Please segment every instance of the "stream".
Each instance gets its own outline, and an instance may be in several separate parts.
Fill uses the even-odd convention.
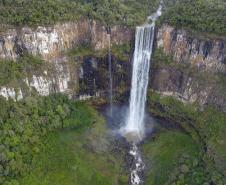
[[[145,172],[147,169],[143,155],[141,151],[142,143],[150,139],[158,132],[159,128],[163,128],[167,130],[175,130],[184,131],[175,123],[169,122],[168,120],[157,118],[149,114],[145,114],[144,118],[145,126],[145,136],[142,141],[138,142],[134,142],[131,138],[125,139],[120,133],[120,129],[125,121],[125,117],[128,113],[128,105],[114,104],[112,106],[108,105],[100,106],[96,108],[105,118],[107,122],[107,126],[110,133],[116,140],[120,140],[120,143],[124,143],[118,147],[123,147],[126,151],[127,155],[125,160],[129,177],[128,185],[141,185],[145,184]],[[113,117],[110,117],[112,113]]]

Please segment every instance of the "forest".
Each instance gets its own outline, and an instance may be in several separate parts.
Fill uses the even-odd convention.
[[[138,0],[140,1],[132,0],[81,0],[0,0],[0,21],[2,25],[12,25],[21,26],[26,25],[30,26],[49,25],[64,21],[72,21],[84,18],[94,19],[98,20],[107,27],[115,25],[135,26],[144,23],[147,16],[151,14],[158,6],[159,0]],[[226,36],[226,3],[222,0],[163,0],[164,11],[163,14],[159,21],[161,24],[166,23],[179,28],[185,28],[200,32],[204,32]]]
[[[17,179],[27,173],[31,168],[34,161],[34,158],[46,144],[45,141],[46,136],[50,134],[53,131],[67,127],[77,128],[91,124],[92,116],[91,110],[85,105],[78,102],[73,102],[63,95],[56,94],[48,97],[43,97],[35,96],[26,98],[20,102],[16,102],[12,100],[6,101],[4,98],[0,97],[0,107],[1,105],[0,114],[0,165],[0,184],[9,185],[17,185],[18,183]]]
[[[226,100],[226,57],[225,53],[226,25],[226,0],[162,0],[162,14],[158,20],[153,19],[153,24],[147,24],[147,16],[152,15],[159,7],[160,0],[0,0],[0,138],[0,185],[139,185],[143,184],[152,185],[226,185],[226,179]],[[69,33],[74,31],[74,27],[55,42],[51,35],[47,38],[40,36],[23,44],[19,37],[23,37],[25,33],[20,33],[21,27],[28,26],[35,29],[39,26],[51,26],[58,23],[70,21],[85,20],[98,20],[103,30],[99,31],[98,27],[94,37],[106,47],[97,51],[76,41]],[[60,54],[45,61],[41,55],[32,55],[32,46],[37,47],[35,42],[48,46],[49,42],[53,42],[58,50],[59,43],[67,46],[69,38],[73,46],[60,52]],[[172,25],[176,30],[183,29],[190,33],[194,33],[195,37],[187,37],[182,44],[174,40],[175,36],[164,34],[161,38],[157,38],[158,30],[163,24]],[[131,40],[126,43],[120,43],[120,39],[108,39],[107,30],[118,25],[132,32]],[[28,83],[33,76],[44,77],[48,81],[53,76],[52,83],[54,87],[46,87],[38,82],[33,86]],[[192,60],[176,62],[174,58],[182,54],[185,49]],[[191,39],[204,40],[200,43],[210,43],[207,49],[200,44],[195,48],[189,43]],[[21,45],[20,50],[16,59],[4,54],[16,50],[17,44]],[[38,88],[47,88],[50,93],[46,97],[39,94]],[[20,88],[23,96],[20,100],[10,93],[13,86],[16,96]],[[95,93],[76,91],[87,88],[95,86]],[[96,89],[97,83],[107,83],[107,88]],[[65,85],[59,93],[54,93],[55,83],[60,87]],[[18,33],[15,37],[11,33],[7,28],[14,28]],[[219,63],[223,66],[221,71],[214,70]],[[97,71],[104,75],[103,79],[94,75]],[[133,183],[133,176],[138,177],[139,183]],[[127,37],[127,31],[120,33],[123,37]],[[98,62],[106,62],[106,66],[102,67]],[[209,62],[209,68],[205,68],[205,61]],[[72,86],[71,80],[76,84],[76,90]],[[139,34],[134,33],[137,25]],[[217,46],[215,37],[220,41]],[[124,87],[120,94],[120,85]],[[192,55],[192,48],[197,54]],[[171,51],[174,46],[177,51]],[[147,69],[150,63],[150,73]],[[116,85],[119,80],[122,84]],[[101,61],[96,60],[97,55]],[[72,64],[77,67],[71,68]],[[162,44],[163,48],[157,46]],[[168,49],[172,54],[167,53]]]
[[[158,4],[158,0],[151,1],[149,0],[142,0],[138,1],[134,0],[91,0],[93,1],[85,0],[87,1],[81,0],[0,0],[0,21],[2,24],[6,24],[19,26],[24,25],[34,26],[41,25],[50,25],[62,21],[72,21],[81,18],[97,19],[107,26],[110,26],[118,24],[129,26],[134,26],[141,23],[145,21],[146,17],[154,10]]]
[[[226,36],[226,6],[225,1],[221,0],[175,0],[177,1],[173,3],[169,1],[165,1],[166,3],[166,10],[162,17],[161,17],[159,21],[163,24],[168,24],[174,26],[178,28],[183,28],[203,33],[204,32],[214,34],[220,36]]]

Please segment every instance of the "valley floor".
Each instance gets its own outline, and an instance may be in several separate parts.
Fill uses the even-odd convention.
[[[103,118],[94,111],[94,115],[91,119],[93,123],[89,127],[75,128],[67,128],[56,131],[48,135],[46,142],[46,145],[39,155],[35,159],[35,166],[30,173],[20,180],[20,184],[25,185],[76,185],[111,185],[116,184],[123,185],[127,184],[127,175],[123,165],[123,151],[115,156],[114,149],[111,145],[113,141],[111,139],[106,133],[106,129]]]
[[[120,143],[120,139],[115,139],[111,133],[110,129],[106,126],[104,118],[97,112],[90,108],[93,112],[90,121],[93,124],[83,127],[71,127],[58,130],[50,133],[45,141],[45,146],[40,153],[34,160],[34,168],[20,180],[20,185],[75,185],[124,185],[128,184],[129,173],[128,164],[128,147],[124,144]],[[174,123],[163,120],[163,122],[156,120],[153,126],[153,131],[140,146],[146,167],[144,180],[146,185],[181,184],[189,184],[198,185],[209,180],[204,178],[209,175],[204,171],[205,166],[202,160],[202,145],[191,137],[188,133],[174,125]]]

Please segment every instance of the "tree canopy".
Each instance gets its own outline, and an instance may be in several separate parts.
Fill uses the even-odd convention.
[[[77,127],[86,126],[91,123],[92,115],[91,109],[87,106],[79,102],[74,102],[68,99],[65,95],[56,94],[46,97],[28,97],[18,102],[11,100],[7,101],[2,97],[0,95],[0,107],[1,105],[0,114],[0,184],[9,185],[18,185],[17,179],[22,176],[25,175],[32,166],[34,157],[38,154],[45,143],[45,138],[47,134],[59,128],[70,127],[68,126],[79,128]]]
[[[226,36],[226,2],[222,0],[177,0],[167,1],[165,0],[166,10],[163,15],[160,19],[161,23],[167,23],[173,26],[175,26],[179,28],[184,28],[200,32],[205,32],[223,36]]]
[[[0,22],[4,24],[15,25],[19,26],[22,25],[27,25],[31,26],[40,25],[46,25],[53,24],[60,21],[68,21],[75,20],[82,17],[92,18],[96,19],[100,21],[107,26],[111,26],[116,24],[120,24],[129,26],[133,26],[141,23],[145,21],[146,17],[150,14],[151,10],[154,10],[159,1],[160,0],[138,0],[140,1],[132,0],[67,0],[0,0]]]

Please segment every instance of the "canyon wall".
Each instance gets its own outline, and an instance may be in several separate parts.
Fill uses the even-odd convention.
[[[153,66],[151,78],[151,87],[163,95],[172,95],[185,102],[197,102],[202,106],[208,104],[217,106],[222,110],[226,111],[226,41],[222,39],[213,39],[201,37],[190,33],[184,30],[177,29],[167,25],[164,25],[158,29],[156,37],[156,49],[161,50],[166,55],[170,56],[173,61],[169,64],[164,64],[157,66]]]
[[[167,25],[163,25],[158,31],[157,36],[157,47],[162,48],[165,53],[173,56],[174,61],[178,63],[182,63],[186,64],[187,63],[197,67],[200,71],[204,69],[213,72],[220,72],[226,74],[226,41],[222,39],[216,39],[202,38],[190,34],[184,30],[179,30]]]
[[[89,47],[93,50],[93,54],[100,51],[107,49],[109,44],[108,33],[105,27],[96,21],[84,20],[74,22],[61,23],[51,26],[39,26],[36,28],[25,27],[12,29],[0,33],[0,60],[12,60],[16,62],[20,56],[26,53],[37,56],[41,56],[47,63],[51,63],[52,69],[55,72],[43,71],[42,75],[36,75],[34,70],[34,76],[21,80],[26,84],[30,90],[33,89],[41,95],[47,95],[53,92],[60,92],[65,93],[71,96],[75,94],[79,93],[79,74],[83,69],[83,65],[80,65],[86,60],[81,57],[74,58],[66,56],[64,53],[73,48],[82,47]],[[111,30],[111,41],[113,45],[129,44],[133,36],[133,31],[125,27],[115,26]],[[6,98],[20,99],[26,95],[26,94],[22,87],[15,87],[9,85],[0,87],[0,94]],[[103,60],[99,58],[98,60]]]
[[[102,94],[106,94],[108,87],[108,61],[107,56],[96,56],[95,53],[107,49],[108,45],[108,33],[105,27],[97,22],[86,20],[76,22],[60,23],[53,26],[32,28],[25,27],[8,30],[0,34],[0,58],[3,60],[12,60],[16,61],[21,54],[28,53],[34,55],[40,55],[46,62],[52,66],[52,70],[44,70],[41,75],[34,72],[33,76],[21,80],[28,88],[5,85],[0,87],[0,95],[7,98],[20,99],[31,93],[32,89],[41,95],[47,95],[51,93],[59,92],[78,97],[85,98]],[[177,29],[167,25],[164,25],[156,30],[155,50],[161,50],[163,54],[171,57],[173,61],[169,64],[157,65],[158,61],[153,61],[152,65],[150,83],[150,88],[164,95],[172,95],[184,102],[197,102],[202,106],[208,104],[217,106],[222,110],[226,111],[226,41],[223,39],[213,39],[193,34],[181,29]],[[113,57],[114,89],[119,92],[126,91],[126,86],[130,87],[131,69],[131,63]],[[111,35],[112,45],[132,44],[134,37],[134,30],[124,27],[116,26],[111,29]],[[87,46],[92,48],[92,53],[87,56],[69,56],[65,54],[69,49]],[[132,49],[128,55],[133,53]]]
[[[57,56],[63,51],[79,46],[85,46],[89,45],[96,50],[100,50],[104,49],[108,47],[108,33],[105,27],[99,23],[95,21],[83,20],[75,22],[60,23],[52,26],[39,26],[36,28],[25,27],[12,29],[6,31],[0,34],[0,59],[11,59],[15,60],[20,55],[26,52],[33,55],[41,55],[45,59],[49,59],[55,56]],[[129,43],[133,34],[131,30],[125,27],[118,26],[114,26],[111,30],[112,43],[117,44]]]

